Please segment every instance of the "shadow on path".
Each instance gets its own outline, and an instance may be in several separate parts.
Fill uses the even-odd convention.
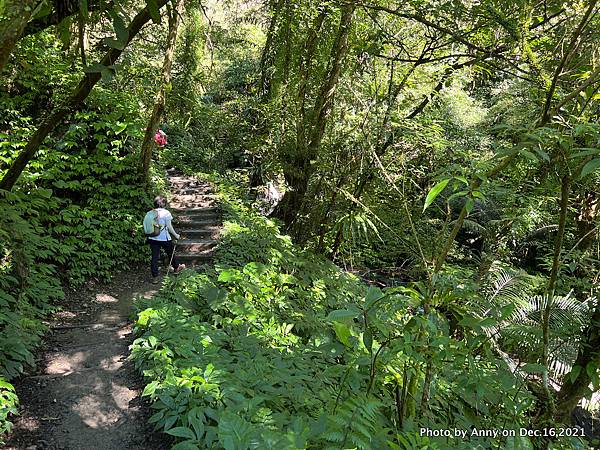
[[[140,398],[143,382],[128,359],[129,347],[133,339],[131,326],[128,322],[134,298],[139,295],[149,297],[158,289],[150,283],[147,266],[139,268],[118,274],[110,284],[89,286],[68,293],[61,312],[55,314],[50,325],[51,330],[46,337],[44,347],[38,354],[38,366],[35,372],[23,376],[14,383],[21,402],[21,416],[17,418],[7,449],[98,450],[154,450],[170,448],[166,436],[153,432],[147,421],[151,412]]]

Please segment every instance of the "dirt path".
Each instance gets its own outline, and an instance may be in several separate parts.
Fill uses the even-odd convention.
[[[158,289],[150,283],[147,266],[143,266],[117,275],[111,284],[91,286],[67,294],[62,312],[55,314],[43,348],[39,353],[38,370],[15,382],[22,407],[7,449],[49,449],[56,450],[113,449],[152,450],[169,448],[166,436],[153,432],[146,422],[150,412],[139,398],[143,385],[131,362],[127,361],[128,347],[133,339],[131,325],[127,323],[133,311],[132,302],[137,295],[149,297]]]
[[[60,312],[55,314],[51,321],[51,331],[46,335],[44,345],[38,353],[37,370],[14,381],[21,404],[21,414],[15,421],[15,427],[6,448],[23,450],[156,450],[170,448],[168,436],[153,432],[147,421],[151,413],[140,397],[143,386],[141,378],[127,358],[133,337],[130,321],[133,313],[133,300],[138,296],[151,297],[160,286],[151,284],[149,267],[145,265],[122,272],[110,284],[92,285],[68,293]],[[211,263],[220,228],[220,212],[209,184],[171,171],[169,175],[171,194],[170,209],[175,217],[175,227],[182,237],[177,247],[177,257],[191,267]]]

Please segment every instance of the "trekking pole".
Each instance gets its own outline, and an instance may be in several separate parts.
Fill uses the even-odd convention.
[[[173,249],[168,266],[167,267],[167,277],[169,277],[171,266],[172,268],[172,263],[173,259],[176,249],[176,240],[174,240],[173,243]],[[175,270],[176,269],[173,269],[173,273]]]

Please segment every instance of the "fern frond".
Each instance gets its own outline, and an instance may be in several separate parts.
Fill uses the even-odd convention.
[[[479,234],[484,236],[488,234],[488,231],[486,227],[473,220],[465,219],[463,223],[463,228],[467,231]]]
[[[344,447],[350,445],[359,449],[367,449],[378,448],[380,444],[380,433],[386,421],[385,417],[380,411],[382,404],[379,400],[372,397],[366,397],[362,394],[349,398],[339,405],[335,413],[329,417],[329,424],[327,432],[323,436],[326,440],[332,443],[337,443]]]

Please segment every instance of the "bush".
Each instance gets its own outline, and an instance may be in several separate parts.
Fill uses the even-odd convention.
[[[421,306],[428,287],[423,283],[383,291],[366,285],[328,261],[294,246],[273,222],[253,212],[243,200],[243,189],[216,176],[226,220],[215,267],[202,274],[188,272],[167,280],[155,298],[138,300],[136,330],[139,336],[134,342],[131,357],[148,381],[143,394],[152,400],[155,413],[150,420],[158,428],[179,439],[174,449],[217,448],[233,449],[360,448],[446,448],[448,439],[419,436],[419,428],[494,428],[501,419],[507,428],[517,427],[531,404],[531,396],[521,390],[509,368],[490,353],[480,321],[467,315],[462,305],[474,295],[472,286],[457,287],[455,280],[440,277],[435,308],[463,318],[465,339],[452,338],[447,316],[433,311],[426,313]],[[423,396],[415,388],[423,384],[428,363],[435,373],[426,405],[406,401],[407,423],[400,425],[397,419],[398,388],[406,389],[415,400]],[[490,448],[508,443],[501,439],[471,438],[461,448]],[[414,392],[407,381],[414,378]]]

